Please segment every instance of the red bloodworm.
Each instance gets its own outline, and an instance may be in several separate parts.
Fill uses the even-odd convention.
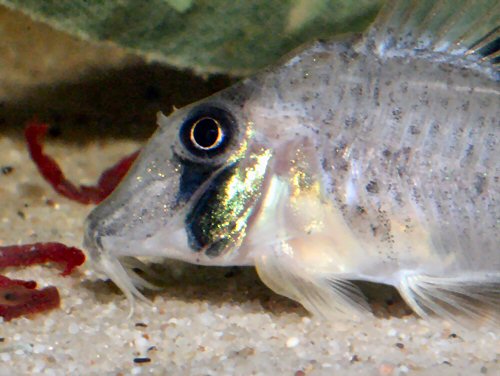
[[[139,150],[122,159],[116,164],[103,172],[96,186],[76,186],[68,180],[55,160],[51,157],[44,153],[42,143],[45,136],[48,130],[48,125],[33,121],[27,125],[25,132],[25,136],[30,154],[40,173],[45,179],[57,192],[65,197],[83,204],[97,204],[106,198],[114,189],[123,178],[138,155]]]
[[[33,121],[25,128],[25,136],[31,157],[43,177],[57,192],[65,197],[84,204],[99,203],[110,194],[123,178],[138,155],[139,151],[135,152],[121,160],[112,167],[104,171],[100,177],[96,186],[77,186],[67,180],[57,162],[52,158],[44,153],[42,142],[48,130],[48,125]],[[60,306],[60,297],[56,287],[48,287],[40,290],[36,290],[36,282],[10,279],[0,274],[0,315],[6,321],[29,314],[46,311]],[[0,268],[22,266],[53,262],[64,265],[63,276],[68,275],[85,261],[84,252],[74,247],[68,247],[63,244],[50,242],[13,246],[0,247]]]
[[[36,282],[32,281],[13,280],[1,275],[0,276],[0,315],[7,321],[17,317],[45,311],[59,307],[60,303],[60,298],[57,288],[53,287],[49,287],[39,290],[36,289]],[[25,266],[49,262],[54,262],[65,265],[62,275],[69,275],[74,269],[85,261],[85,257],[82,251],[73,247],[68,247],[59,243],[35,243],[35,244],[15,246],[8,246],[0,247],[0,268],[16,266]]]
[[[26,266],[50,262],[64,264],[64,269],[61,275],[68,275],[78,266],[82,265],[85,260],[85,257],[82,251],[74,247],[69,247],[63,244],[50,242],[52,243],[38,243],[14,246],[8,246],[0,247],[0,268],[20,266]]]
[[[40,290],[36,290],[36,282],[30,281],[13,280],[0,275],[0,315],[6,322],[17,317],[49,310],[59,307],[60,303],[60,297],[58,291],[55,287],[48,287]]]

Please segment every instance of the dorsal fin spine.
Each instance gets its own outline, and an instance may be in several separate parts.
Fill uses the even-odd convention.
[[[463,0],[459,1],[443,0],[388,0],[382,9],[373,26],[366,36],[367,45],[372,47],[375,53],[382,57],[385,56],[404,55],[406,51],[413,54],[417,51],[452,55],[457,63],[462,58],[469,64],[474,63],[487,69],[496,77],[500,67],[500,2],[492,0]]]

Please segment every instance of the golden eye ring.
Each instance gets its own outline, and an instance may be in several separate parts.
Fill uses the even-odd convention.
[[[190,131],[190,140],[193,146],[200,150],[206,151],[215,149],[222,144],[224,136],[223,128],[218,120],[207,116],[199,119],[192,124]]]
[[[208,159],[222,155],[234,141],[237,137],[238,131],[238,125],[234,117],[231,112],[223,108],[204,104],[194,108],[190,112],[183,121],[179,130],[179,137],[181,142],[185,149],[187,157],[192,156],[196,158]]]

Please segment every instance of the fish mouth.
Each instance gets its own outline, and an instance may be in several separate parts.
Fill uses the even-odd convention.
[[[184,210],[171,217],[168,224],[156,237],[150,236],[134,238],[125,236],[121,233],[116,233],[113,226],[107,226],[107,220],[98,220],[100,212],[97,206],[98,211],[90,214],[86,221],[83,245],[90,257],[89,258],[95,270],[103,274],[115,284],[122,292],[129,303],[130,311],[129,318],[133,313],[136,298],[151,305],[150,300],[143,295],[142,290],[160,290],[159,286],[149,281],[161,281],[162,277],[137,258],[162,257],[187,261],[186,256],[187,239],[184,228],[180,224]]]
[[[131,268],[126,268],[123,263],[124,258],[118,257],[104,250],[102,244],[100,235],[94,236],[92,229],[88,226],[84,236],[84,247],[89,253],[91,262],[96,270],[102,273],[114,283],[122,292],[125,296],[129,304],[129,318],[133,315],[136,298],[149,304],[152,303],[139,291],[138,287],[152,288],[150,283],[140,276]]]

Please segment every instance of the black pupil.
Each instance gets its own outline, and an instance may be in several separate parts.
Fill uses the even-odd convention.
[[[215,119],[209,118],[203,118],[197,122],[193,125],[192,134],[192,140],[196,146],[207,149],[217,146],[220,142],[221,137],[220,132],[221,132],[220,125]]]

